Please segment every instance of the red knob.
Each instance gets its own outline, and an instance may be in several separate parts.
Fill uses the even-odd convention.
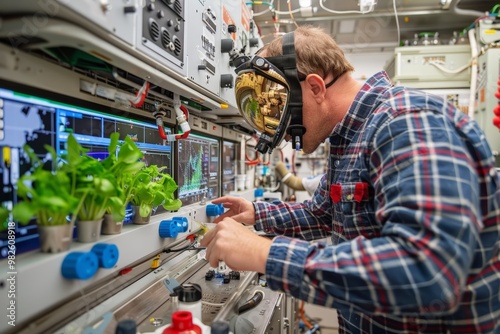
[[[493,123],[496,127],[500,129],[500,116],[495,117],[493,119]]]

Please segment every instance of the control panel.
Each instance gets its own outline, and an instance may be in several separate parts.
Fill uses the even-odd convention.
[[[281,315],[280,310],[285,311],[285,299],[282,293],[270,290],[256,273],[234,271],[215,268],[205,265],[185,281],[187,284],[197,286],[201,292],[201,323],[208,324],[221,320],[228,322],[232,333],[265,333],[274,332],[281,333],[285,331],[283,324],[288,319],[284,311]],[[158,327],[169,324],[173,308],[171,294],[176,290],[165,284],[158,289],[158,293],[163,293],[163,304],[145,320],[138,324],[138,330],[143,333],[157,332]],[[276,327],[271,318],[277,313],[280,317],[280,324]],[[133,309],[129,309],[130,314],[134,313]],[[135,304],[141,304],[137,300]]]
[[[188,24],[186,28],[188,36],[190,36],[189,41],[186,45],[187,55],[187,75],[188,79],[209,90],[214,94],[219,95],[220,76],[220,39],[221,23],[220,9],[218,2],[204,1],[190,1],[188,4]]]
[[[220,96],[230,104],[235,104],[235,100],[233,88],[235,77],[233,62],[238,56],[248,54],[247,43],[249,28],[244,22],[249,24],[249,12],[243,1],[221,0],[222,23],[221,36],[221,59],[220,61],[221,75]]]
[[[8,270],[8,261],[0,261],[0,282],[8,282],[9,277],[15,278],[15,299],[19,306],[15,309],[17,321],[15,327],[11,327],[5,322],[0,323],[0,332],[5,333],[29,331],[35,328],[40,332],[67,332],[68,328],[75,326],[80,329],[92,325],[110,309],[124,307],[126,301],[136,297],[155,283],[169,277],[184,283],[187,274],[207,264],[202,254],[197,254],[197,241],[210,227],[214,217],[222,213],[219,205],[215,211],[213,204],[195,204],[181,208],[178,212],[153,215],[149,224],[142,225],[126,224],[121,233],[113,235],[101,235],[97,243],[85,243],[73,241],[68,251],[54,254],[45,254],[41,252],[33,252],[17,255],[13,270]],[[1,298],[0,307],[9,308],[9,298]],[[37,282],[43,282],[43,288],[32,280],[36,277]],[[140,311],[153,313],[154,308]],[[135,287],[124,289],[135,281]],[[165,298],[162,302],[167,301],[169,295],[165,291]],[[48,317],[38,317],[45,312]],[[54,331],[62,326],[66,329]]]
[[[175,66],[171,67],[182,75],[186,75],[185,59],[186,55],[185,48],[185,11],[184,0],[146,0],[145,6],[142,9],[142,15],[138,16],[139,21],[140,33],[138,36],[137,48],[149,54],[163,62],[166,60]]]
[[[184,284],[197,282],[203,289],[203,321],[229,320],[236,315],[232,308],[238,300],[259,299],[259,308],[238,311],[270,316],[281,297],[270,292],[251,294],[249,289],[265,290],[254,273],[225,272],[225,268],[208,268],[199,245],[200,237],[210,229],[215,218],[224,212],[223,206],[207,203],[222,194],[221,182],[232,183],[239,146],[244,140],[243,135],[224,128],[216,115],[239,115],[233,97],[234,69],[231,62],[238,56],[250,53],[249,38],[252,32],[250,14],[244,1],[160,0],[52,0],[42,1],[21,0],[5,3],[0,14],[0,115],[1,187],[2,225],[15,240],[15,255],[11,255],[7,233],[0,233],[0,290],[13,287],[16,291],[10,298],[0,298],[0,307],[8,310],[12,324],[0,322],[0,333],[46,333],[115,331],[117,322],[132,314],[138,325],[158,327],[150,318],[168,320],[170,293],[166,281]],[[44,230],[33,215],[24,226],[11,211],[23,200],[17,183],[22,175],[29,174],[34,155],[44,161],[43,169],[48,171],[68,148],[73,138],[81,144],[83,155],[101,161],[119,155],[124,142],[132,141],[141,154],[130,159],[132,165],[157,166],[170,175],[177,185],[174,196],[184,205],[174,212],[160,204],[145,208],[153,211],[150,221],[134,219],[143,209],[123,207],[126,216],[111,229],[97,227],[90,232],[95,239],[80,239],[83,229],[74,211],[62,214],[63,247],[43,248]],[[25,145],[33,149],[33,157],[23,153]],[[111,137],[115,133],[120,135],[118,144],[112,144]],[[114,146],[120,147],[114,154],[107,149]],[[222,167],[222,157],[228,162]]]

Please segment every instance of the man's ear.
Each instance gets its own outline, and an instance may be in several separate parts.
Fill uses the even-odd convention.
[[[307,89],[308,89],[313,98],[317,100],[318,103],[323,101],[325,97],[326,91],[326,89],[325,84],[323,80],[319,75],[315,74],[308,74],[305,80],[306,88]]]

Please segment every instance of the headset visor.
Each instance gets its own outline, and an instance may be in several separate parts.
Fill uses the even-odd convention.
[[[289,123],[290,118],[287,112],[287,108],[289,100],[289,85],[281,72],[265,59],[257,56],[255,56],[243,64],[236,69],[237,77],[235,83],[235,92],[237,105],[241,114],[250,125],[256,130],[262,134],[266,135],[274,145],[279,144],[283,138]]]

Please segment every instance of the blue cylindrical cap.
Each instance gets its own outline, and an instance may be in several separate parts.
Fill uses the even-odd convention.
[[[206,215],[210,217],[213,217],[221,215],[224,211],[224,209],[223,204],[208,204],[206,207]]]
[[[61,266],[61,273],[64,278],[69,279],[80,279],[85,280],[90,278],[95,275],[98,269],[99,265],[99,260],[97,256],[94,252],[72,252],[67,255],[64,259]]]
[[[172,217],[173,221],[176,223],[180,233],[185,232],[187,231],[189,227],[189,223],[187,217]]]
[[[264,194],[264,189],[260,188],[256,188],[254,192],[254,196],[257,197],[262,197]]]
[[[160,222],[159,227],[159,236],[162,238],[176,238],[179,232],[179,229],[175,221],[171,220],[164,220]]]
[[[104,268],[112,268],[118,261],[119,255],[119,251],[117,246],[113,244],[108,244],[100,243],[94,245],[91,250],[93,252],[96,254],[99,260],[99,267]]]

